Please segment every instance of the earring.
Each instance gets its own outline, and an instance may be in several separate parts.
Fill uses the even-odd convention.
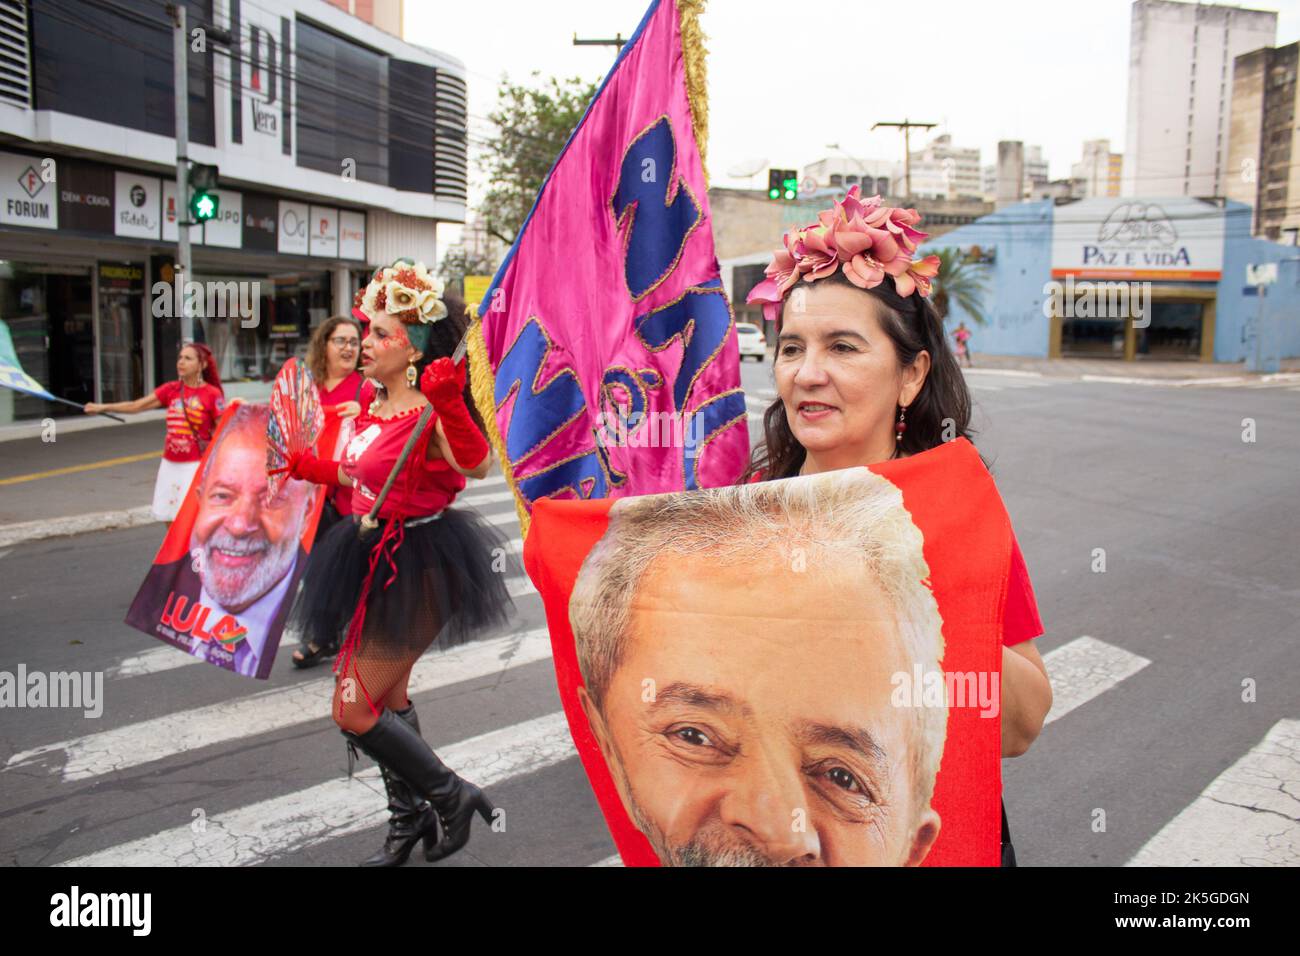
[[[896,435],[896,442],[901,442],[906,427],[905,416],[906,406],[899,406],[899,416],[895,427]]]
[[[405,374],[409,387],[413,389],[417,387],[418,374],[413,361],[408,367]]]

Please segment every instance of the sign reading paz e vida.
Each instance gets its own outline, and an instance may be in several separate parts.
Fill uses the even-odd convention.
[[[1052,209],[1052,278],[1072,276],[1086,279],[1216,281],[1221,277],[1224,236],[1224,211],[1214,204],[1186,197],[1172,197],[1149,201],[1139,199],[1111,197],[1083,200]]]

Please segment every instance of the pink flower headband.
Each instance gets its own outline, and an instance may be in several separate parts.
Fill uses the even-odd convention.
[[[746,303],[762,302],[765,319],[775,322],[783,296],[802,278],[808,282],[830,276],[840,268],[849,280],[862,289],[870,289],[882,283],[886,275],[892,276],[899,295],[905,298],[918,290],[923,297],[931,293],[931,279],[938,274],[939,257],[932,255],[915,262],[912,255],[928,234],[912,228],[922,219],[915,209],[882,206],[881,196],[859,199],[859,186],[852,186],[844,199],[818,214],[819,222],[784,234],[784,249],[775,251],[765,272],[766,278],[750,291]]]

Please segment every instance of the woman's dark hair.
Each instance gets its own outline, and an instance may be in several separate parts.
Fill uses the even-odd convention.
[[[356,330],[360,339],[362,335],[359,323],[350,316],[336,315],[325,320],[312,333],[307,350],[306,363],[315,381],[322,387],[327,375],[327,342],[340,325],[346,324]]]
[[[905,413],[906,426],[898,453],[911,454],[927,450],[958,437],[970,438],[971,399],[965,379],[948,344],[940,317],[931,303],[917,292],[905,298],[899,295],[891,276],[872,289],[860,289],[839,271],[812,284],[843,284],[877,300],[884,308],[880,310],[881,325],[897,352],[900,369],[910,366],[922,349],[929,353],[931,365],[923,386]],[[806,451],[792,433],[782,400],[778,397],[763,415],[764,441],[756,447],[741,481],[749,481],[760,471],[764,480],[797,476],[806,458]],[[778,337],[782,328],[785,302],[776,323]]]
[[[465,313],[465,304],[461,297],[447,290],[441,298],[449,312],[445,318],[432,323],[428,341],[422,352],[422,357],[416,364],[417,371],[422,375],[424,370],[432,361],[442,357],[451,357],[469,325],[469,320]],[[486,436],[487,430],[472,397],[468,368],[466,363],[466,382],[463,395],[471,416],[479,430]]]

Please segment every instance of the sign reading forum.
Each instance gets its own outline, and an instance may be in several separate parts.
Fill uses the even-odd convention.
[[[1103,198],[1083,200],[1057,207],[1053,210],[1052,277],[1072,276],[1082,279],[1164,281],[1217,281],[1221,275],[1225,229],[1224,210],[1214,204],[1187,197],[1170,197],[1146,200],[1138,198]]]

